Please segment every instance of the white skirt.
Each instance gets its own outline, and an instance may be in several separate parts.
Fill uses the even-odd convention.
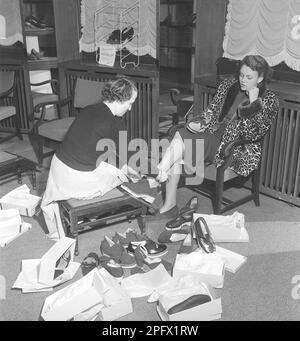
[[[102,161],[97,168],[93,171],[84,172],[75,170],[65,164],[54,155],[51,164],[46,189],[42,199],[41,208],[43,212],[46,224],[49,232],[48,237],[55,240],[65,237],[65,235],[60,216],[57,201],[66,200],[73,198],[86,200],[96,198],[94,197],[102,196],[125,181],[126,181],[125,175],[118,169]]]

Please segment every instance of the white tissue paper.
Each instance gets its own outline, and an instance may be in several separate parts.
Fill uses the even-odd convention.
[[[229,216],[199,214],[197,213],[193,215],[193,219],[195,222],[197,218],[202,217],[206,220],[208,226],[211,233],[212,239],[216,242],[249,242],[249,236],[247,231],[245,227],[245,216],[240,213],[236,212]]]
[[[7,210],[0,210],[0,247],[4,247],[21,235],[31,229],[31,224],[23,222],[17,209],[9,209]]]
[[[131,298],[135,298],[148,296],[155,292],[159,292],[162,288],[166,287],[171,286],[174,280],[169,274],[162,263],[154,269],[146,273],[136,274],[131,276],[123,279],[121,283],[122,288],[129,294]]]
[[[196,276],[202,281],[211,285],[216,288],[222,288],[224,281],[224,275],[225,265],[223,257],[215,253],[206,254],[202,250],[198,249],[190,254],[177,254],[175,262],[173,269],[173,278],[179,278],[188,275],[192,274]]]
[[[11,191],[5,195],[0,199],[0,209],[9,209],[14,208],[18,209],[20,214],[26,216],[31,217],[35,214],[36,208],[42,198],[31,194],[30,195],[30,191],[27,185],[25,184]]]

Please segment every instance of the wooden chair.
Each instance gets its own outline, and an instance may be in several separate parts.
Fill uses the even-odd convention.
[[[16,76],[14,71],[0,71],[0,117],[1,125],[5,127],[6,123],[11,119],[14,121],[15,131],[0,139],[0,144],[16,136],[18,136],[20,140],[22,140],[22,136],[20,132],[20,122],[19,117],[17,112],[16,89]]]
[[[195,186],[186,186],[196,192],[210,198],[212,201],[213,210],[214,214],[222,214],[232,209],[236,208],[245,203],[253,200],[256,206],[260,207],[259,191],[260,187],[261,159],[257,169],[256,169],[247,177],[240,176],[229,168],[230,162],[233,155],[233,151],[235,147],[242,146],[251,143],[259,143],[263,146],[264,138],[258,141],[238,140],[233,142],[224,147],[221,153],[223,154],[225,160],[222,166],[217,168],[214,164],[206,164],[204,171],[204,180],[202,184]],[[240,188],[250,177],[251,179],[251,187],[250,191],[251,193],[237,200],[231,200],[225,197],[224,196],[224,188],[233,184],[233,181],[237,182],[239,180],[238,184]]]
[[[35,120],[32,133],[38,145],[37,155],[39,164],[43,165],[43,159],[53,154],[56,150],[44,151],[44,147],[47,140],[56,143],[61,143],[64,137],[74,120],[78,111],[88,105],[95,104],[101,100],[101,93],[104,83],[97,81],[88,80],[80,78],[77,78],[74,83],[70,96],[66,98],[44,101],[38,104],[34,108],[34,113],[40,115]],[[57,119],[47,120],[45,116],[46,112],[46,105],[55,105],[57,109],[58,117]],[[61,108],[68,105],[69,111],[69,116],[62,118],[61,115]]]

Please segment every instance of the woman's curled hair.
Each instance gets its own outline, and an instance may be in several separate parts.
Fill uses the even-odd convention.
[[[129,79],[125,77],[121,77],[107,83],[104,87],[102,91],[102,100],[111,103],[116,101],[122,103],[127,101],[131,99],[134,92],[137,92],[137,89],[134,83]]]

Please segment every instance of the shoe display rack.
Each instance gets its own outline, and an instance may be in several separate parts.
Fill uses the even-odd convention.
[[[115,47],[117,58],[119,56],[120,66],[125,69],[127,65],[131,64],[135,67],[139,66],[139,42],[140,34],[139,36],[140,20],[140,1],[138,0],[128,7],[120,6],[120,2],[116,1],[107,0],[103,1],[103,5],[99,10],[95,12],[94,24],[95,34],[95,40],[96,60],[99,61],[99,53],[102,46],[108,44]]]

